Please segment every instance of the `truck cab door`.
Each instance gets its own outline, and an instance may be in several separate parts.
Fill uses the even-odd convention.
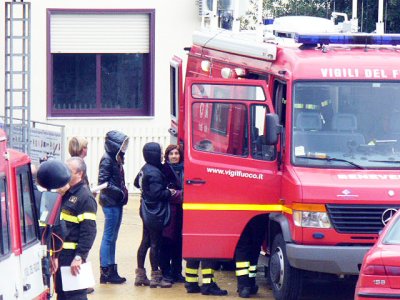
[[[19,271],[19,258],[12,253],[10,222],[10,210],[9,203],[10,197],[9,193],[8,178],[5,176],[6,172],[6,166],[4,158],[0,158],[0,223],[1,227],[0,236],[0,270],[3,270],[0,273],[0,299],[13,299],[17,288],[20,286]]]
[[[170,137],[170,144],[178,144],[182,143],[183,139],[184,129],[184,113],[182,83],[182,59],[174,55],[170,62],[170,105],[171,125],[169,129]]]
[[[252,80],[187,78],[185,86],[185,106],[186,126],[184,140],[185,145],[184,176],[184,197],[183,254],[185,258],[210,258],[231,259],[240,236],[247,223],[255,216],[275,211],[281,211],[282,207],[278,205],[281,174],[278,170],[277,153],[277,145],[267,145],[263,139],[268,128],[265,128],[265,115],[274,111],[265,81]]]
[[[43,293],[45,289],[43,284],[41,255],[42,247],[39,241],[38,226],[38,220],[36,206],[34,196],[31,171],[28,163],[20,166],[16,167],[16,192],[19,210],[19,225],[21,237],[21,246],[22,250],[19,256],[20,269],[20,273],[22,277],[22,284],[24,299],[32,299]]]

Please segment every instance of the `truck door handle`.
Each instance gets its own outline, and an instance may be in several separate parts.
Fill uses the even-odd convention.
[[[190,179],[185,182],[188,184],[205,184],[206,182],[205,180],[197,179]]]

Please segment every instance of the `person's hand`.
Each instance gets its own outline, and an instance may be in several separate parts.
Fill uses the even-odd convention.
[[[73,276],[77,276],[79,274],[82,262],[82,259],[77,259],[75,257],[71,264],[71,272]]]
[[[176,190],[174,189],[169,188],[167,189],[171,192],[171,196],[174,196],[176,194]]]

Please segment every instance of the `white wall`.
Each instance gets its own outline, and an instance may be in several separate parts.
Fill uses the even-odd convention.
[[[104,136],[107,131],[117,129],[129,135],[131,142],[128,150],[125,168],[126,178],[130,191],[133,191],[133,184],[134,177],[143,163],[141,151],[143,144],[148,141],[153,140],[161,143],[164,147],[168,145],[169,137],[167,130],[169,126],[169,61],[174,54],[186,59],[186,55],[183,48],[191,45],[191,35],[193,31],[199,28],[201,19],[197,15],[198,9],[194,0],[173,0],[169,1],[151,0],[95,0],[31,0],[32,45],[31,84],[31,120],[65,125],[66,143],[72,135],[86,136],[89,140],[89,152],[86,160],[89,172],[89,180],[93,183],[97,183],[97,171],[98,163],[103,152],[103,146]],[[155,117],[148,117],[76,118],[46,118],[46,91],[47,87],[46,66],[47,61],[46,52],[46,12],[47,8],[75,9],[155,9],[155,103]],[[0,47],[0,56],[2,60],[0,64],[0,115],[4,115],[4,47]],[[0,23],[4,24],[4,2],[0,6]],[[4,25],[0,29],[0,40],[4,42]]]

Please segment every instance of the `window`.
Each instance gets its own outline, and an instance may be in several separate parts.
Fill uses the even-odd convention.
[[[34,200],[32,182],[31,177],[28,166],[24,166],[17,169],[17,186],[18,198],[20,209],[20,227],[22,239],[22,244],[24,245],[28,244],[37,239],[37,225],[35,214],[35,204]]]
[[[8,198],[6,180],[4,177],[0,177],[0,222],[1,226],[0,239],[0,257],[6,255],[10,252],[10,238],[9,217]]]
[[[247,115],[247,110],[246,106],[242,104],[225,103],[215,103],[199,102],[193,104],[192,110],[193,122],[193,129],[192,134],[194,148],[198,150],[203,151],[226,154],[241,156],[246,156],[248,152]]]
[[[153,115],[154,89],[153,79],[154,75],[154,10],[124,10],[120,12],[106,10],[102,12],[85,10],[62,10],[50,9],[48,13],[50,27],[48,57],[48,116],[146,116]]]
[[[215,84],[192,84],[192,97],[197,99],[208,98],[228,100],[244,100],[265,101],[266,97],[263,90],[261,86],[255,86],[235,85],[235,86],[223,84],[219,85]]]

